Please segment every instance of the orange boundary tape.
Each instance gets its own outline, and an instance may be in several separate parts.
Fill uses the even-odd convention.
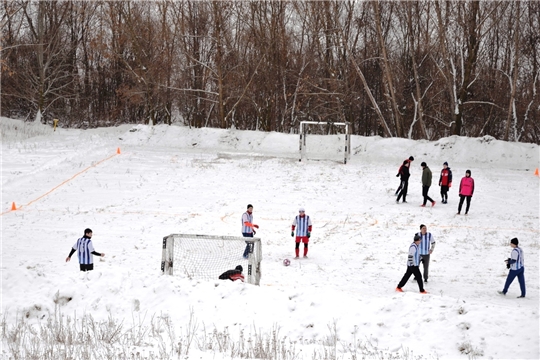
[[[74,175],[70,178],[64,181],[50,190],[46,193],[31,201],[25,205],[18,206],[17,209],[18,210],[22,209],[23,207],[28,206],[33,203],[43,198],[51,193],[63,185],[72,180],[76,177],[94,167],[118,155],[118,152],[106,158],[101,160],[94,164],[82,170]],[[0,216],[1,216],[16,210],[9,210],[0,214]]]

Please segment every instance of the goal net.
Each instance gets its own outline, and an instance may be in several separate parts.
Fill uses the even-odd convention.
[[[334,160],[342,162],[346,164],[350,158],[350,135],[349,133],[350,125],[347,121],[343,123],[331,122],[302,121],[299,128],[300,142],[300,161],[305,160]]]
[[[163,244],[161,270],[167,275],[182,275],[190,279],[205,280],[218,280],[220,274],[228,270],[234,269],[238,265],[242,265],[245,282],[256,285],[260,283],[262,254],[260,238],[203,235],[193,234],[171,234],[163,238]],[[247,259],[243,257],[244,251],[249,244]]]

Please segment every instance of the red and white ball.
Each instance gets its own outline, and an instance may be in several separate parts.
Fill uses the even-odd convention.
[[[283,261],[283,265],[285,266],[289,266],[290,264],[290,260],[288,259],[284,259]]]

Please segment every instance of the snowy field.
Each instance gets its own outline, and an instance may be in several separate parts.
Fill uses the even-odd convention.
[[[280,356],[298,359],[327,358],[360,358],[358,344],[381,352],[364,355],[368,358],[434,358],[539,359],[539,177],[533,174],[539,166],[539,145],[501,142],[491,138],[448,137],[435,142],[353,136],[351,160],[346,166],[336,161],[342,156],[331,139],[314,142],[309,150],[328,149],[328,161],[298,161],[298,135],[215,129],[193,129],[177,126],[125,126],[87,130],[58,129],[2,118],[2,217],[2,359],[14,356],[9,344],[9,330],[21,323],[39,326],[54,318],[77,320],[89,314],[96,322],[123,322],[123,330],[136,325],[151,328],[153,320],[167,319],[177,336],[192,336],[191,350],[181,358],[221,359],[235,357],[231,350],[223,351],[204,342],[224,336],[239,344],[246,339],[278,340],[289,352]],[[254,222],[259,225],[263,254],[261,286],[225,281],[191,281],[181,276],[162,276],[160,269],[162,236],[174,233],[240,236],[240,218],[248,203],[254,204]],[[416,282],[409,281],[403,294],[394,291],[406,268],[407,250],[420,224],[426,224],[438,244],[431,258],[428,295],[419,294]],[[76,256],[67,264],[65,258],[86,227],[92,228],[95,250],[106,254],[87,280],[81,277]],[[313,228],[308,259],[293,260],[290,267],[281,265],[284,258],[294,258],[294,246],[289,227],[300,206],[312,217]],[[506,297],[500,295],[508,271],[503,261],[510,256],[509,239],[518,237],[525,256],[526,299],[517,299],[520,289],[516,278]],[[459,182],[469,168],[477,185],[468,216],[457,216]],[[394,176],[403,160],[413,154],[408,204],[396,204],[394,193],[400,180]],[[429,192],[437,206],[421,208],[421,161],[431,167],[434,183]],[[440,203],[438,180],[443,161],[448,161],[454,177],[447,205]],[[160,353],[150,330],[133,352],[143,356]],[[13,201],[20,208],[10,212]]]

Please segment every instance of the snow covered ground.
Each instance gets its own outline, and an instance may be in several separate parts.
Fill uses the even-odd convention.
[[[9,326],[22,316],[36,323],[47,321],[59,306],[63,316],[87,314],[102,322],[112,316],[130,323],[166,314],[180,334],[192,321],[197,336],[226,329],[231,337],[250,336],[279,330],[277,337],[296,343],[297,358],[312,358],[311,346],[333,339],[345,345],[364,340],[390,355],[407,353],[430,358],[539,358],[539,177],[532,174],[539,166],[539,145],[501,142],[489,137],[479,138],[448,137],[435,142],[352,136],[352,158],[346,166],[336,161],[298,161],[298,135],[215,129],[191,129],[179,126],[125,126],[87,130],[57,129],[1,118],[2,142],[2,249],[2,316]],[[254,204],[254,218],[264,245],[261,286],[221,281],[191,281],[179,276],[162,276],[160,269],[162,237],[172,233],[188,233],[240,236],[240,218],[248,203]],[[400,294],[394,291],[406,268],[407,249],[420,225],[425,223],[437,242],[431,261],[428,295],[419,295],[417,284],[411,280]],[[86,227],[92,228],[95,250],[106,253],[87,281],[81,278],[76,259],[64,262],[71,247]],[[525,254],[526,299],[517,299],[520,290],[516,279],[505,298],[496,292],[502,289],[507,273],[504,261],[510,254],[509,239],[518,237]],[[302,205],[314,223],[308,259],[294,260],[289,268],[282,265],[283,258],[294,258],[294,243],[290,235],[290,223]],[[469,216],[457,216],[458,183],[469,168],[477,184]],[[413,154],[408,204],[396,204],[393,194],[399,182],[395,175],[402,160]],[[421,208],[421,161],[433,170],[434,183],[429,194],[438,202],[435,207]],[[454,177],[448,204],[441,204],[437,180],[444,161],[448,161]],[[329,160],[342,157],[331,141],[323,138],[310,146],[327,147]],[[212,350],[211,358],[228,357]],[[140,351],[148,351],[154,345],[147,343]],[[3,355],[10,355],[3,340]],[[13,201],[20,209],[10,211]]]

